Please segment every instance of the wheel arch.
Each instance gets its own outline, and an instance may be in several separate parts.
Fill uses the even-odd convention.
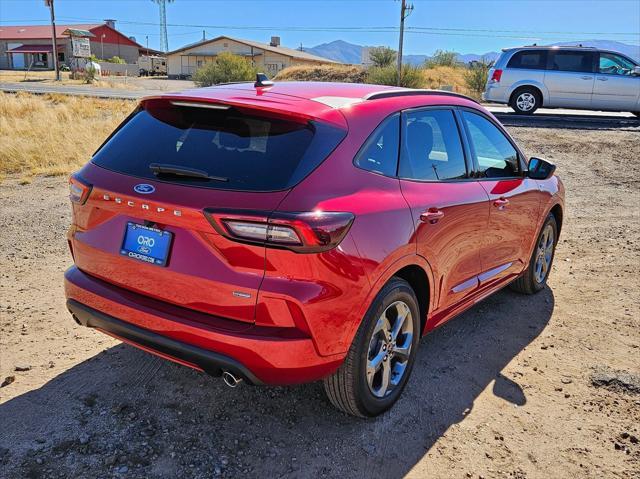
[[[544,85],[538,82],[532,81],[521,81],[523,82],[518,82],[513,85],[509,97],[508,104],[512,105],[515,97],[518,92],[523,89],[528,88],[538,91],[542,100],[541,107],[545,105],[548,101],[548,92]]]
[[[549,213],[553,214],[556,220],[557,230],[557,236],[556,241],[559,239],[563,221],[563,211],[562,206],[558,203],[557,203],[550,209]]]

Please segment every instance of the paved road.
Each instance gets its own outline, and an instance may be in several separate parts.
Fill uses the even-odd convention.
[[[523,126],[600,129],[640,129],[640,120],[630,113],[573,110],[569,109],[539,109],[535,115],[529,116],[516,115],[508,106],[489,104],[485,106],[499,118],[507,126]],[[23,91],[34,93],[56,93],[104,98],[135,99],[166,92],[165,90],[151,89],[140,89],[130,90],[117,88],[101,88],[93,86],[73,85],[57,85],[49,83],[13,83],[5,82],[0,84],[0,91],[6,91],[10,92]],[[184,89],[184,84],[176,84],[176,90]]]

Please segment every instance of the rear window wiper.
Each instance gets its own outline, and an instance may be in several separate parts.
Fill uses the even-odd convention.
[[[206,171],[194,168],[187,167],[179,165],[162,163],[153,163],[149,165],[149,169],[156,175],[169,175],[182,177],[186,178],[207,179],[216,181],[227,182],[230,180],[226,177],[222,177],[209,175]]]

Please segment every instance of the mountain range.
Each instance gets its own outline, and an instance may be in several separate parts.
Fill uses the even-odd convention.
[[[341,40],[336,40],[331,42],[318,45],[314,47],[303,49],[307,52],[315,55],[345,63],[356,64],[360,64],[363,46],[351,43]],[[640,45],[633,45],[611,40],[582,40],[584,41],[566,42],[562,42],[551,44],[553,46],[581,45],[587,47],[593,47],[620,52],[632,58],[636,61],[640,62]],[[488,61],[493,61],[499,56],[500,52],[491,51],[480,54],[474,53],[458,54],[458,61],[466,63],[484,58]],[[408,63],[418,65],[423,63],[431,57],[427,55],[414,54],[410,55],[403,55],[403,60]]]

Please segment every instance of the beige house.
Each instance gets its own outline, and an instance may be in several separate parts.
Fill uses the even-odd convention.
[[[222,52],[230,52],[247,58],[260,70],[272,77],[284,68],[294,65],[313,65],[334,63],[338,62],[301,51],[280,46],[280,37],[272,37],[269,44],[223,36],[219,36],[213,39],[201,41],[167,53],[167,73],[170,78],[188,78],[199,68],[208,62],[214,61],[217,55]]]

